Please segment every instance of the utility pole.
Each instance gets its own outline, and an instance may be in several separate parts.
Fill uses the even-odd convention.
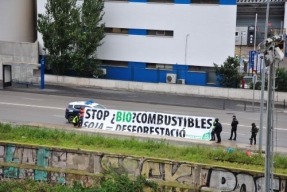
[[[266,135],[266,139],[265,162],[265,191],[268,192],[273,191],[272,180],[273,182],[273,172],[272,174],[273,166],[273,132],[274,128],[273,117],[274,101],[275,79],[275,68],[276,62],[281,62],[284,58],[284,53],[279,49],[281,48],[277,47],[278,43],[282,41],[282,37],[278,36],[273,36],[272,38],[268,38],[263,41],[263,42],[259,44],[260,52],[264,53],[265,64],[269,67],[268,82],[268,87],[267,110],[267,118]]]
[[[272,106],[273,100],[273,83],[274,79],[273,77],[275,65],[273,62],[269,67],[268,85],[268,89],[267,108],[267,121],[266,138],[266,142],[265,161],[265,191],[268,192],[273,191],[272,182],[272,174],[270,170],[271,170],[273,159],[272,149],[273,147],[271,142],[273,137],[272,138],[273,121],[273,117],[272,119],[273,113],[273,104]]]
[[[256,12],[255,19],[255,27],[254,40],[254,52],[256,49],[256,43],[257,33],[256,35],[257,29],[257,14]]]
[[[240,53],[240,57],[241,59],[242,46],[242,39],[244,32],[242,30],[241,32],[240,35],[241,33],[240,40],[240,52],[239,55]]]
[[[272,112],[272,107],[271,103],[272,99],[272,89],[273,83],[269,82],[274,78],[272,78],[273,74],[273,70],[272,63],[271,66],[269,68],[268,87],[268,91],[267,108],[267,121],[266,138],[266,142],[265,161],[265,191],[268,192],[272,191],[274,190],[270,188],[272,185],[270,168],[272,164],[271,163],[271,155],[270,151],[271,145],[271,128],[272,124],[271,120]],[[266,16],[265,31],[265,40],[267,40],[268,27],[269,9],[269,0],[267,0]],[[263,128],[264,127],[260,127],[260,132],[262,132]]]
[[[259,151],[261,154],[262,150],[262,139],[263,133],[262,135],[263,129],[263,121],[264,105],[264,99],[265,83],[265,61],[263,59],[265,58],[262,56],[260,56],[261,68],[261,92],[260,109],[260,123],[259,140]]]
[[[264,100],[265,82],[265,62],[263,62],[261,74],[261,93],[260,110],[260,119],[259,136],[259,152],[262,152],[262,141],[263,133],[262,135],[263,129],[263,122],[264,104]],[[266,16],[265,25],[264,37],[265,41],[267,39],[268,29],[269,11],[269,0],[267,0]]]
[[[265,27],[265,37],[264,41],[260,43],[258,47],[260,50],[260,52],[264,54],[264,58],[262,75],[261,90],[261,96],[260,119],[260,126],[259,149],[261,153],[262,145],[263,119],[264,95],[265,78],[263,74],[265,74],[265,65],[269,66],[268,83],[268,88],[267,109],[267,115],[266,138],[265,161],[265,192],[269,192],[273,191],[272,181],[273,181],[273,134],[274,125],[273,120],[274,98],[275,80],[275,66],[276,62],[279,62],[284,59],[284,53],[275,45],[283,39],[275,35],[271,38],[267,38],[268,26],[269,8],[269,4],[270,0],[267,0],[266,20]]]

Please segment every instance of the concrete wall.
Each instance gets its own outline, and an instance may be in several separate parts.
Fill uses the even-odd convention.
[[[110,80],[90,78],[80,78],[63,76],[49,75],[45,75],[45,82],[48,84],[52,84],[66,86],[76,86],[113,89],[119,89],[133,91],[143,91],[156,92],[177,94],[188,95],[200,95],[204,97],[228,98],[231,99],[248,100],[252,101],[253,97],[253,90],[249,89],[243,89],[225,88],[202,86],[196,86],[176,84],[160,83],[150,83],[136,82],[126,81]],[[287,99],[287,92],[275,92],[275,101],[282,102]],[[261,97],[261,92],[258,90],[254,90],[254,98],[259,101]],[[265,90],[265,97],[267,100],[267,93]]]
[[[25,68],[27,73],[27,74],[31,74],[31,71],[38,68],[38,42],[32,43],[20,43],[14,42],[0,41],[0,89],[3,88],[3,72],[2,65],[12,65],[12,79],[26,78],[25,77],[23,71]]]
[[[178,162],[165,159],[155,159],[142,157],[126,156],[115,154],[108,154],[81,150],[50,148],[50,147],[0,143],[0,182],[4,178],[8,178],[19,179],[28,178],[36,180],[69,184],[75,180],[82,180],[85,186],[90,186],[93,182],[93,178],[101,173],[109,167],[122,167],[126,169],[128,173],[131,177],[142,175],[149,179],[157,182],[163,185],[169,185],[168,191],[175,191],[171,189],[177,188],[177,191],[188,191],[188,189],[197,188],[208,189],[211,191],[230,191],[253,192],[264,192],[264,173],[240,169],[235,170],[227,167],[209,166],[187,162]],[[286,192],[286,183],[287,175],[274,175],[273,187],[275,191],[282,192]]]
[[[26,0],[22,1],[16,0],[0,0],[0,24],[1,28],[0,33],[0,41],[26,42],[33,42],[36,40],[35,15],[35,6],[36,0]]]

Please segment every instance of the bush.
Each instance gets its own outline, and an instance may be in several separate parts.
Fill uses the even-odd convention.
[[[157,184],[154,182],[146,180],[143,176],[136,177],[135,180],[129,178],[126,171],[122,168],[113,168],[107,171],[106,171],[101,179],[100,183],[95,182],[97,185],[87,188],[83,187],[80,182],[76,182],[71,186],[67,186],[60,184],[55,184],[43,182],[39,182],[32,180],[11,180],[1,181],[0,192],[20,192],[24,191],[35,192],[144,192],[144,190],[148,188],[152,192],[156,192],[158,188]]]
[[[214,64],[216,74],[218,78],[218,80],[221,86],[231,88],[238,88],[242,79],[242,75],[239,73],[239,69],[238,69],[240,65],[238,58],[230,57],[228,57],[224,63],[220,66],[216,64]]]
[[[286,92],[287,90],[287,83],[286,85],[287,79],[287,70],[284,68],[278,68],[276,71],[276,82],[275,80],[276,86],[276,91],[282,91]]]

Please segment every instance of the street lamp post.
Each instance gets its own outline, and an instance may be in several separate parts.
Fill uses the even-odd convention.
[[[240,37],[240,42],[239,53],[240,63],[241,61],[241,55],[242,43],[242,39],[243,33],[241,30]]]
[[[266,138],[266,142],[265,161],[265,191],[268,192],[272,189],[269,188],[272,186],[271,174],[270,170],[271,162],[271,155],[270,151],[271,145],[270,139],[271,141],[271,128],[272,124],[271,120],[272,112],[272,107],[271,103],[272,99],[272,87],[273,83],[269,82],[274,78],[272,78],[273,74],[273,69],[272,64],[269,68],[268,86],[268,90],[267,109],[267,121]],[[269,1],[271,0],[267,0],[266,14],[265,31],[265,41],[267,38],[268,27],[269,11]],[[260,129],[261,133],[263,129],[263,125]],[[262,100],[263,99],[264,101],[264,97],[260,99]],[[264,81],[260,82],[263,83],[263,82]],[[264,84],[265,86],[265,81]]]
[[[280,49],[279,47],[276,47],[281,40],[281,37],[277,36],[273,36],[272,38],[268,38],[263,41],[260,45],[260,51],[264,54],[265,64],[265,65],[269,67],[268,82],[268,87],[267,110],[267,118],[266,135],[266,139],[265,162],[265,191],[268,192],[273,191],[272,181],[273,179],[272,169],[273,167],[273,131],[274,127],[273,118],[274,100],[275,78],[275,66],[276,62],[281,62],[284,58],[284,54]]]
[[[263,133],[262,135],[263,129],[263,119],[264,103],[264,99],[265,83],[265,62],[263,60],[263,56],[260,56],[261,76],[261,92],[260,109],[260,123],[259,140],[259,151],[262,152],[262,137]]]
[[[273,110],[273,85],[274,77],[273,79],[274,67],[274,63],[272,63],[269,67],[268,85],[268,89],[267,108],[267,121],[266,138],[266,142],[265,161],[265,190],[266,192],[273,191],[272,188],[272,175],[271,170],[273,158],[272,149],[273,145],[272,147],[271,141],[273,137],[272,138],[273,120],[272,116]]]
[[[256,45],[257,31],[257,14],[256,12],[255,19],[255,26],[254,39],[254,52],[256,49]]]
[[[265,62],[263,62],[262,70],[261,75],[261,94],[260,111],[260,124],[259,131],[260,129],[259,136],[259,152],[262,152],[262,139],[263,133],[262,135],[263,129],[263,118],[264,104],[264,100],[265,76]],[[268,29],[269,11],[269,0],[267,0],[266,16],[265,25],[264,38],[266,41],[267,37]]]

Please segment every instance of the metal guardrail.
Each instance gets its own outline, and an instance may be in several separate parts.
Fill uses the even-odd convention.
[[[268,0],[237,0],[237,4],[254,4],[263,3],[267,3]],[[269,0],[269,3],[282,3],[287,2],[287,0]]]

